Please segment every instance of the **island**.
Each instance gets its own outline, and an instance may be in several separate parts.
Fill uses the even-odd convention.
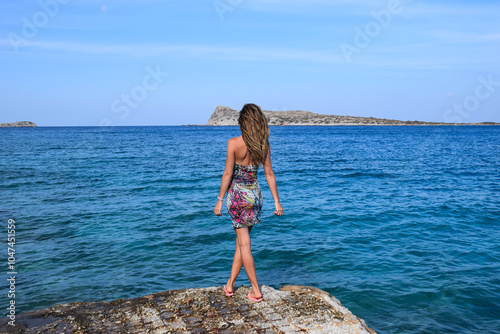
[[[29,121],[18,121],[20,122],[4,123],[0,123],[0,127],[36,127],[38,126],[34,123]]]
[[[269,125],[303,126],[306,125],[500,125],[500,123],[489,122],[475,123],[451,123],[441,122],[407,121],[370,117],[344,116],[319,114],[308,111],[297,110],[287,111],[275,111],[263,110]],[[217,106],[206,125],[211,126],[225,126],[238,125],[237,119],[239,115],[239,111],[223,106]]]
[[[299,285],[284,285],[277,290],[263,284],[260,288],[264,300],[256,303],[245,296],[251,288],[246,286],[235,287],[233,296],[227,298],[221,286],[201,288],[169,290],[131,299],[120,299],[109,301],[87,302],[77,302],[61,304],[45,309],[16,314],[14,323],[9,317],[0,318],[0,333],[227,333],[265,333],[354,334],[377,334],[374,330],[368,327],[364,320],[354,315],[335,298],[327,292],[314,287]]]

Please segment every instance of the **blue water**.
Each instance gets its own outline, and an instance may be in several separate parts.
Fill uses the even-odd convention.
[[[500,325],[500,126],[329,127],[283,127],[271,126],[272,160],[284,213],[282,217],[274,216],[273,200],[261,167],[258,174],[264,197],[262,220],[252,231],[252,245],[259,283],[277,288],[285,284],[310,285],[328,291],[379,333],[498,333]],[[16,219],[17,312],[41,309],[64,302],[108,300],[134,297],[170,289],[221,286],[227,282],[236,239],[226,210],[221,218],[213,215],[225,161],[227,139],[241,135],[238,127],[172,127],[52,127],[0,129],[0,216],[3,225],[0,236],[6,250],[7,219]],[[243,269],[235,286],[250,284]],[[8,301],[6,293],[1,293],[0,306],[4,311]],[[1,262],[7,263],[6,251]]]

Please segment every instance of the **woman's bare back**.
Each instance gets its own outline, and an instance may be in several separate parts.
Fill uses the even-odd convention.
[[[247,166],[248,165],[255,165],[252,161],[251,156],[242,137],[243,136],[241,136],[233,138],[235,141],[236,150],[235,151],[235,164]]]

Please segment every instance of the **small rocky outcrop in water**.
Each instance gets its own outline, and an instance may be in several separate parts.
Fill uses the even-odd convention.
[[[475,123],[453,123],[435,122],[413,121],[404,121],[371,117],[344,116],[319,114],[308,111],[297,110],[291,111],[274,111],[262,110],[267,119],[269,125],[359,125],[499,125],[500,123],[489,122]],[[239,115],[239,111],[223,106],[218,106],[211,116],[206,125],[216,126],[227,125],[238,125],[237,120]]]
[[[36,127],[38,126],[34,123],[29,121],[19,121],[21,122],[5,123],[0,123],[0,127]]]
[[[329,293],[313,287],[294,285],[283,286],[278,290],[262,284],[261,289],[263,302],[255,302],[245,297],[251,287],[242,286],[236,288],[234,296],[226,297],[221,287],[170,290],[130,299],[119,299],[111,301],[91,302],[79,302],[60,304],[46,309],[28,312],[16,315],[15,326],[8,325],[10,318],[0,318],[0,333],[229,333],[315,333],[372,334],[377,333],[368,327],[363,320],[354,315]]]

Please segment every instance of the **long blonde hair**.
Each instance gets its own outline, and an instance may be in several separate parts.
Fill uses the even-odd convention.
[[[260,165],[265,162],[269,148],[269,134],[270,132],[267,120],[260,107],[254,104],[245,104],[240,112],[238,120],[243,139],[251,156],[253,163],[257,165]]]

